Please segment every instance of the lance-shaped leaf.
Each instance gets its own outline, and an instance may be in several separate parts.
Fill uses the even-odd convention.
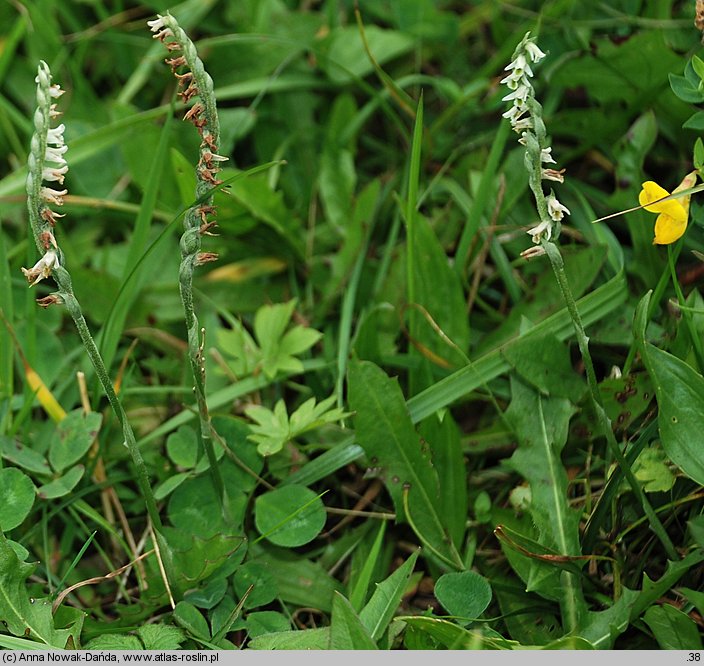
[[[638,341],[645,366],[654,383],[658,407],[658,422],[662,446],[668,457],[688,476],[699,484],[704,484],[704,451],[701,446],[701,434],[704,430],[704,378],[684,361],[646,342],[645,333],[650,294],[646,294],[638,305],[634,322],[634,338]]]
[[[568,479],[560,457],[567,438],[569,421],[575,409],[565,398],[550,398],[542,396],[535,390],[513,376],[511,382],[512,401],[505,415],[518,439],[518,447],[509,462],[510,466],[523,476],[530,484],[531,493],[530,514],[539,532],[541,545],[551,548],[561,555],[581,555],[578,529],[579,513],[569,507],[567,496]],[[565,572],[560,577],[560,588],[562,592],[563,618],[569,626],[574,626],[583,610],[584,604],[576,575]],[[554,576],[541,581],[546,585],[555,585]],[[541,592],[536,581],[536,591]]]
[[[437,476],[428,452],[423,447],[409,415],[403,395],[396,379],[390,378],[372,362],[358,361],[350,364],[349,381],[349,402],[356,415],[356,436],[375,472],[384,482],[392,498],[398,519],[405,519],[410,523],[425,546],[452,566],[463,569],[461,560],[448,534],[447,528],[439,512],[440,501]]]

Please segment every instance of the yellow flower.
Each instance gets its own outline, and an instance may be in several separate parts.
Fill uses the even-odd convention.
[[[685,195],[679,198],[665,201],[658,201],[663,198],[669,196],[669,192],[653,181],[647,181],[642,184],[642,189],[639,195],[639,202],[649,212],[659,213],[655,226],[655,235],[653,243],[664,245],[673,243],[683,235],[687,227],[689,212],[690,195]],[[696,183],[697,172],[695,171],[687,175],[673,192],[673,194],[693,187]]]

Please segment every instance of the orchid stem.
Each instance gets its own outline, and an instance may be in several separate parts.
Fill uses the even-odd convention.
[[[653,531],[661,542],[670,560],[679,559],[673,544],[660,520],[652,507],[621,450],[617,442],[608,416],[604,407],[596,376],[585,330],[565,273],[563,259],[556,245],[548,241],[543,241],[542,246],[547,254],[573,324],[580,352],[584,365],[591,402],[603,435],[606,439],[609,449],[620,467],[632,491],[640,503]]]

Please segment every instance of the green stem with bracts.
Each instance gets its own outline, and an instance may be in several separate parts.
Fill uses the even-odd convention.
[[[38,301],[44,307],[54,304],[64,303],[74,321],[83,344],[94,367],[102,387],[121,426],[125,442],[137,472],[137,480],[150,520],[157,531],[161,530],[162,525],[146,466],[136,443],[136,439],[81,310],[80,305],[73,291],[71,277],[64,265],[64,256],[57,243],[53,232],[57,217],[62,217],[50,208],[49,203],[61,207],[66,190],[58,191],[44,185],[43,181],[62,183],[68,167],[63,156],[67,149],[63,136],[64,126],[50,127],[51,121],[60,115],[54,102],[63,92],[57,84],[51,84],[51,73],[46,63],[41,62],[38,69],[37,82],[37,109],[34,116],[35,131],[31,143],[26,186],[29,220],[35,242],[42,256],[34,267],[23,271],[31,285],[52,275],[58,287],[58,292]]]
[[[148,22],[155,37],[161,40],[170,52],[176,52],[175,56],[166,60],[179,83],[179,96],[187,104],[194,96],[197,100],[185,114],[184,119],[193,123],[200,135],[199,159],[196,169],[196,199],[199,203],[188,210],[184,218],[184,232],[180,241],[181,261],[179,272],[179,287],[183,304],[188,341],[189,355],[199,416],[200,441],[209,461],[211,477],[224,512],[226,507],[224,486],[217,462],[211,434],[211,425],[205,389],[204,329],[200,328],[194,306],[193,291],[193,277],[195,268],[207,262],[217,260],[217,255],[201,251],[201,236],[210,234],[209,230],[216,224],[209,218],[215,214],[212,195],[208,196],[210,189],[221,182],[216,178],[219,162],[227,159],[217,154],[219,142],[219,124],[212,80],[205,70],[194,45],[173,16],[168,14]],[[185,68],[184,73],[177,73],[180,68]]]
[[[620,449],[616,440],[610,420],[605,410],[597,380],[586,334],[575,300],[568,282],[563,260],[557,245],[543,236],[541,246],[547,255],[572,321],[580,353],[584,364],[591,403],[602,433],[606,439],[609,449],[621,468],[632,490],[640,502],[654,532],[661,542],[670,559],[679,559],[672,543],[664,527],[654,511]],[[545,131],[541,116],[541,107],[537,101],[530,100],[531,110],[536,114],[535,119],[536,135],[529,135],[526,145],[526,165],[529,175],[529,184],[534,196],[541,223],[553,225],[553,239],[559,234],[559,227],[555,233],[555,226],[560,224],[550,218],[547,199],[542,187],[541,168],[541,151],[545,146]]]

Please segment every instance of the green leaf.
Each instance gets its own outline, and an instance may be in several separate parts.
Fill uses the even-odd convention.
[[[704,94],[699,91],[698,87],[692,85],[685,77],[670,73],[668,76],[672,90],[677,97],[682,100],[689,103],[698,104],[704,102]]]
[[[15,465],[35,474],[46,475],[51,475],[51,469],[44,456],[32,449],[9,437],[0,436],[0,453],[2,457]]]
[[[561,561],[556,550],[540,543],[538,531],[528,511],[517,516],[515,513],[493,509],[492,518],[496,524],[495,533],[501,544],[501,548],[509,563],[521,580],[525,582],[525,591],[536,592],[546,599],[560,601],[563,594],[562,586],[560,582],[561,570],[579,574],[579,565],[569,561]],[[545,555],[550,557],[543,559],[529,556],[528,554],[540,556]]]
[[[704,62],[697,55],[693,55],[691,59],[691,64],[692,68],[700,80],[704,79]]]
[[[666,492],[672,489],[676,480],[675,476],[669,468],[666,455],[660,448],[646,448],[640,453],[633,466],[633,472],[635,476],[643,485],[645,492]]]
[[[340,593],[336,592],[333,599],[333,608],[330,629],[330,641],[329,650],[375,650],[377,646],[348,600]]]
[[[432,551],[457,568],[462,568],[461,560],[454,546],[449,540],[448,532],[439,514],[439,496],[438,479],[427,452],[423,450],[419,437],[412,424],[403,395],[396,379],[389,378],[380,368],[368,361],[350,363],[349,376],[349,404],[355,412],[357,441],[365,451],[378,475],[382,478],[393,500],[398,520],[409,520],[417,534]],[[407,502],[411,516],[407,518],[404,506],[404,493],[409,493]]]
[[[688,530],[693,541],[702,548],[704,548],[704,513],[694,517],[687,521]]]
[[[98,435],[102,421],[102,415],[94,412],[86,413],[80,408],[69,413],[57,426],[57,436],[53,439],[48,456],[51,466],[59,473],[82,458]]]
[[[437,599],[449,614],[464,620],[472,620],[480,617],[491,601],[492,591],[487,579],[473,571],[464,571],[462,572],[450,573],[442,575],[435,584],[434,593]]]
[[[290,417],[290,428],[295,437],[296,436],[325,424],[334,422],[349,415],[350,414],[339,409],[330,409],[335,400],[335,396],[330,396],[316,404],[315,398],[311,398],[303,403]]]
[[[284,239],[297,255],[302,256],[303,238],[300,221],[293,212],[287,208],[282,191],[273,189],[269,181],[269,175],[265,173],[250,175],[246,178],[240,178],[232,182],[228,188],[228,196],[219,198],[220,202],[225,198],[229,205],[233,202],[252,217],[268,226]],[[234,169],[226,168],[220,172],[220,177],[224,180],[238,174]]]
[[[322,63],[326,73],[332,82],[339,85],[345,84],[357,77],[365,76],[373,71],[373,66],[364,49],[359,30],[355,26],[336,27],[330,34],[327,56]],[[409,36],[397,31],[385,30],[373,25],[365,26],[366,38],[371,52],[379,65],[408,51],[413,48],[414,42]]]
[[[257,310],[254,320],[254,331],[257,340],[262,349],[264,356],[271,356],[272,351],[283,335],[288,326],[296,305],[296,299],[291,299],[289,302],[263,306]]]
[[[582,637],[576,636],[566,636],[550,642],[540,648],[544,650],[592,650],[596,649],[592,643]]]
[[[351,462],[357,460],[364,455],[363,449],[353,442],[354,437],[348,437],[310,461],[281,481],[281,485],[296,484],[309,486],[341,469]]]
[[[286,443],[307,432],[328,423],[333,423],[349,415],[340,408],[330,408],[336,399],[333,395],[316,404],[315,398],[311,398],[304,402],[289,418],[286,409],[286,405],[283,399],[277,402],[273,411],[260,405],[252,405],[245,410],[248,417],[258,423],[251,426],[252,434],[247,438],[258,444],[257,451],[264,456],[272,455],[279,452]]]
[[[642,617],[651,630],[661,649],[666,650],[702,650],[702,642],[697,625],[688,615],[668,604],[660,606],[651,606]]]
[[[470,364],[439,381],[408,400],[408,409],[414,423],[419,422],[430,414],[449,405],[506,372],[510,367],[499,349],[494,348]],[[601,319],[622,305],[628,294],[624,273],[620,271],[616,276],[576,302],[585,327]],[[508,346],[521,345],[532,347],[537,339],[549,332],[562,340],[574,335],[573,323],[566,309],[562,309],[554,314],[544,319],[527,332],[505,342],[503,350]]]
[[[253,638],[248,645],[248,649],[259,650],[329,650],[330,632],[329,627],[315,629],[288,631],[269,633]]]
[[[244,544],[244,537],[234,535],[218,533],[208,538],[202,538],[194,535],[182,529],[164,527],[162,531],[164,537],[170,546],[175,568],[179,576],[178,582],[186,589],[191,589],[200,582],[216,572],[222,567],[228,565],[236,566],[242,559],[246,551]]]
[[[240,529],[248,499],[240,489],[238,483],[240,472],[234,463],[225,459],[219,465],[224,484],[227,490],[225,512],[221,509],[222,503],[213,487],[212,481],[208,473],[186,479],[170,495],[168,506],[168,515],[173,525],[185,532],[207,537],[220,532],[231,534],[235,533]]]
[[[251,560],[238,567],[233,578],[233,586],[238,597],[242,599],[249,588],[253,586],[244,603],[244,608],[254,608],[267,605],[277,597],[278,593],[277,585],[272,573],[262,563],[255,560]]]
[[[227,360],[228,365],[234,374],[239,377],[251,375],[261,361],[262,353],[255,341],[239,320],[234,320],[231,329],[218,328],[216,334],[218,346],[225,355],[232,358]]]
[[[251,432],[249,425],[244,419],[227,416],[217,416],[212,419],[213,426],[225,443],[229,451],[227,456],[233,459],[236,464],[231,468],[228,483],[246,493],[252,491],[259,483],[258,476],[264,468],[264,461],[247,438]]]
[[[689,83],[694,87],[698,87],[702,80],[698,74],[695,69],[694,64],[692,58],[686,62],[684,72],[684,76]]]
[[[506,420],[512,427],[518,439],[519,445],[509,462],[510,466],[522,475],[531,485],[531,516],[541,535],[540,543],[564,555],[580,555],[578,525],[580,514],[569,507],[567,495],[567,475],[561,460],[561,452],[566,442],[569,422],[575,408],[564,398],[545,398],[530,387],[511,377],[511,403],[505,414]]]
[[[86,468],[81,464],[74,466],[65,473],[52,481],[39,487],[36,491],[38,497],[45,500],[62,497],[70,493],[80,481],[84,474]]]
[[[309,349],[319,341],[322,337],[322,333],[316,330],[300,326],[296,326],[284,334],[280,342],[279,349],[279,353],[283,356],[293,356],[301,354]]]
[[[402,621],[409,627],[423,632],[431,636],[442,645],[448,649],[455,650],[470,650],[493,649],[515,650],[523,647],[515,641],[506,640],[497,633],[490,629],[486,629],[482,631],[474,630],[466,630],[455,623],[437,618],[416,616],[404,616],[397,621]]]
[[[246,624],[249,637],[254,638],[267,634],[278,632],[287,632],[290,628],[291,624],[288,618],[281,613],[273,611],[262,611],[258,612],[252,612],[247,615]]]
[[[174,474],[155,487],[154,492],[155,499],[161,500],[167,497],[187,479],[191,477],[191,472],[182,472]]]
[[[704,111],[697,111],[688,118],[682,125],[683,128],[698,131],[704,130]],[[694,165],[696,169],[700,169],[703,165],[701,153],[699,156],[695,156],[695,160]]]
[[[368,631],[373,641],[378,641],[386,630],[394,616],[397,610],[412,574],[419,552],[415,552],[385,580],[377,585],[376,589],[370,600],[360,612],[359,618]]]
[[[448,261],[446,253],[427,219],[416,211],[414,215],[414,232],[415,246],[413,251],[415,302],[425,309],[432,319],[434,326],[416,309],[410,309],[407,315],[414,339],[426,350],[424,355],[414,349],[413,354],[422,359],[421,367],[412,373],[409,383],[412,388],[409,392],[416,393],[434,382],[433,370],[438,364],[453,369],[464,366],[467,362],[465,354],[469,344],[469,326],[463,289],[459,276]],[[433,362],[425,356],[430,353],[438,358]]]
[[[574,371],[567,346],[551,335],[547,335],[541,340],[536,340],[533,346],[522,345],[508,347],[502,352],[506,359],[524,381],[532,385],[543,395],[569,399],[574,403],[578,402],[586,389],[586,384]]]
[[[260,362],[261,367],[266,377],[273,378],[279,372],[292,372],[297,373],[303,370],[302,362],[295,357],[314,345],[322,335],[319,331],[298,326],[286,333],[289,324],[296,305],[296,299],[292,299],[286,303],[263,306],[257,310],[254,320],[254,331],[259,348]]]
[[[352,207],[355,187],[357,179],[353,152],[349,147],[341,144],[339,138],[355,120],[358,111],[353,96],[348,93],[344,93],[336,97],[329,115],[323,151],[320,160],[319,177],[320,198],[328,221],[337,229],[346,231],[349,223],[349,213]]]
[[[630,610],[630,621],[639,618],[641,614],[677,583],[680,578],[693,567],[699,565],[704,559],[704,550],[698,549],[691,552],[678,561],[668,561],[665,572],[659,579],[654,581],[644,572],[642,588]]]
[[[691,589],[689,588],[683,587],[678,590],[686,597],[687,600],[695,606],[700,615],[704,615],[704,592]]]
[[[525,590],[525,586],[522,581],[508,573],[504,575],[492,575],[493,592],[507,629],[507,634],[520,643],[543,645],[548,643],[559,635],[559,623],[553,613],[559,613],[559,609],[555,606],[552,613],[542,603],[536,603],[536,597]]]
[[[26,650],[37,651],[46,649],[43,644],[37,643],[38,642],[13,637],[6,634],[0,634],[0,647],[10,650]]]
[[[29,556],[29,551],[23,546],[19,543],[10,539],[6,539],[7,543],[13,550],[17,556],[22,562],[26,561]]]
[[[158,624],[145,624],[138,629],[138,633],[144,645],[144,649],[149,650],[178,650],[181,644],[186,638],[184,633],[180,628],[170,625]]]
[[[602,397],[605,411],[615,427],[625,431],[630,425],[644,413],[652,401],[653,391],[652,383],[647,373],[639,372],[616,378],[607,378],[600,382],[599,387]]]
[[[284,400],[279,400],[276,404],[273,411],[261,405],[253,405],[245,409],[245,414],[257,424],[250,427],[253,433],[248,438],[256,443],[258,452],[263,456],[272,455],[280,451],[291,438],[286,406]]]
[[[646,318],[650,297],[650,292],[639,302],[634,321],[634,336],[639,344],[644,363],[653,381],[658,405],[658,422],[662,446],[669,458],[688,476],[700,485],[704,485],[704,451],[699,444],[699,438],[704,429],[704,378],[690,366],[680,359],[646,342],[645,337]]]
[[[0,496],[2,500],[0,504],[0,530],[7,532],[20,525],[28,515],[32,508],[35,498],[35,487],[30,478],[20,470],[15,468],[1,468],[0,473]]]
[[[211,578],[204,587],[192,588],[184,594],[184,600],[197,607],[209,610],[215,607],[223,598],[227,592],[228,584],[227,578],[223,577]]]
[[[255,500],[255,524],[260,534],[270,542],[280,546],[291,548],[303,545],[313,540],[322,530],[326,521],[326,512],[322,501],[318,495],[306,487],[294,485],[288,485],[261,495]]]
[[[214,609],[210,611],[209,616],[211,627],[212,641],[216,643],[224,638],[230,631],[234,631],[242,628],[243,622],[240,616],[241,608],[238,608],[233,597],[227,594]]]
[[[331,576],[321,564],[299,556],[293,551],[275,549],[267,545],[266,549],[253,560],[262,563],[274,576],[279,595],[282,601],[301,606],[317,609],[324,613],[330,613],[332,609],[333,592],[338,591],[343,592],[342,584],[335,578]]]
[[[698,137],[695,142],[693,152],[693,162],[695,169],[700,170],[704,167],[704,141],[702,141],[701,137]],[[704,129],[704,112],[698,112],[695,115],[701,114],[701,127],[698,129]],[[690,120],[695,117],[693,115]]]
[[[582,51],[582,55],[559,67],[551,81],[552,85],[571,87],[584,87],[590,99],[601,103],[606,106],[619,100],[632,101],[636,95],[663,95],[668,92],[664,83],[669,72],[681,68],[682,57],[666,46],[661,32],[653,30],[634,33],[631,39],[617,43],[605,36],[594,40],[592,48]],[[596,105],[592,103],[589,110],[593,111]]]
[[[194,638],[207,640],[211,637],[207,622],[201,613],[196,607],[189,603],[184,601],[179,601],[173,612],[174,621],[184,629]]]
[[[137,636],[126,634],[106,634],[97,637],[89,641],[83,648],[87,650],[124,650],[141,651],[145,648]]]
[[[516,470],[529,482],[531,490],[530,514],[540,534],[539,542],[545,547],[553,549],[560,555],[581,555],[578,529],[580,513],[569,506],[567,491],[568,483],[567,475],[561,460],[561,453],[567,439],[569,421],[575,410],[569,401],[563,398],[552,398],[544,397],[521,381],[511,376],[511,403],[505,414],[506,421],[511,425],[518,439],[518,447],[509,461],[509,466]],[[563,583],[560,589],[564,606],[563,614],[568,614],[575,623],[584,605],[578,578],[573,574],[565,573],[562,577]],[[544,585],[554,586],[553,578],[547,578],[540,587],[536,581],[529,588],[540,592]],[[531,571],[535,573],[542,570],[538,562],[531,562]],[[547,594],[553,594],[555,589],[546,589]]]
[[[635,120],[614,147],[614,153],[617,157],[616,172],[615,176],[625,183],[642,183],[643,167],[645,159],[650,152],[657,139],[658,133],[658,123],[654,112],[650,108]],[[625,327],[622,325],[619,330],[623,333]]]
[[[356,572],[356,576],[350,576],[350,602],[355,610],[360,610],[366,598],[367,592],[375,566],[379,559],[382,548],[387,522],[382,520],[373,544],[366,557],[361,571]]]
[[[381,187],[381,179],[371,179],[357,196],[352,211],[348,211],[344,226],[344,236],[336,253],[329,258],[330,265],[328,277],[320,287],[323,293],[321,310],[328,311],[334,300],[340,297],[346,283],[350,284],[352,291],[344,291],[344,298],[352,298],[356,293],[356,280],[355,275],[359,274],[355,267],[364,251],[369,229],[375,218]],[[344,302],[342,308],[344,312]]]
[[[54,624],[54,618],[51,607],[51,600],[30,598],[26,585],[26,580],[34,571],[36,565],[21,562],[4,537],[0,534],[0,619],[11,634],[31,639],[52,647],[64,649],[70,639],[77,641],[76,629],[80,633],[79,622],[74,622],[73,626],[63,629],[57,629]]]
[[[698,442],[698,437],[704,430],[704,378],[683,361],[668,353],[650,344],[646,344],[642,351],[644,363],[654,382],[658,405],[658,421],[662,445],[669,458],[688,476],[699,484],[704,484],[704,452]]]
[[[620,597],[610,607],[598,612],[588,611],[582,616],[577,632],[579,636],[588,641],[596,649],[613,649],[614,640],[629,627],[632,608],[638,597],[638,593],[624,587]]]
[[[198,437],[194,429],[187,425],[183,425],[168,436],[166,444],[167,453],[172,462],[181,468],[188,469],[195,467],[197,461]]]

